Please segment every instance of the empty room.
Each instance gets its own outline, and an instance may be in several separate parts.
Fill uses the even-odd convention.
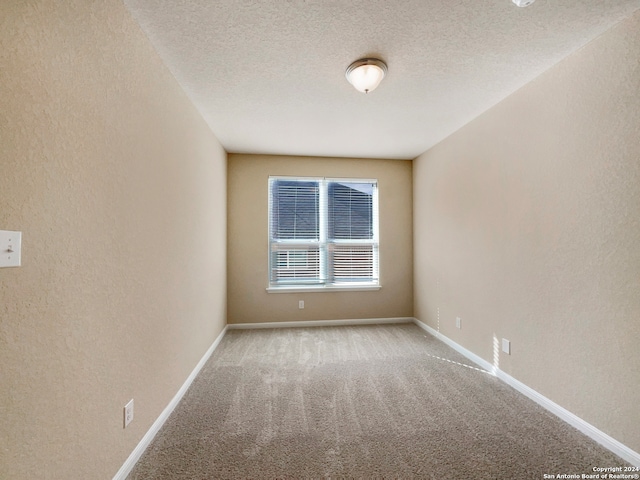
[[[640,479],[640,0],[3,0],[0,4],[0,479],[240,479],[245,478]]]

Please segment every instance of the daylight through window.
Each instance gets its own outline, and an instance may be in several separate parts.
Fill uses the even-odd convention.
[[[366,285],[373,286],[378,285],[378,202],[377,180],[270,177],[269,182],[269,287],[315,286],[319,288]]]

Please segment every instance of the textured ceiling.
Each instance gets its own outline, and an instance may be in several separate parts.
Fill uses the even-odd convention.
[[[519,8],[509,0],[123,0],[165,62],[228,152],[329,156],[414,158],[580,47],[640,8],[640,0],[538,0],[528,8]],[[357,92],[343,77],[349,63],[364,56],[377,56],[387,62],[390,71],[377,90],[367,95]]]

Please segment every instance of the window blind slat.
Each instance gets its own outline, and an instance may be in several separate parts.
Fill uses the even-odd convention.
[[[271,283],[293,282],[302,283],[318,283],[320,274],[320,258],[319,247],[296,246],[273,244],[271,254]]]
[[[329,251],[330,263],[332,267],[331,273],[332,279],[335,283],[348,282],[377,281],[374,274],[376,269],[374,268],[375,254],[375,245],[360,246],[340,245],[330,245]]]
[[[373,185],[369,183],[347,182],[330,182],[328,188],[328,201],[329,217],[328,235],[329,239],[373,239]]]
[[[319,240],[319,186],[318,182],[288,180],[278,180],[271,183],[270,203],[271,219],[271,234],[273,239],[300,239]]]

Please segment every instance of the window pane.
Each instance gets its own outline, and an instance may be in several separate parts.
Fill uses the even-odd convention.
[[[337,283],[346,282],[367,282],[378,281],[374,277],[375,245],[369,245],[356,246],[350,245],[341,245],[331,244],[329,250],[329,258],[331,266],[333,281]]]
[[[270,201],[271,205],[271,231],[273,240],[295,240],[299,239],[318,240],[319,236],[319,183],[315,181],[273,180],[271,187]]]
[[[286,283],[290,282],[301,283],[318,283],[320,280],[320,256],[318,247],[310,246],[295,246],[276,244],[272,244],[271,251],[271,283]]]
[[[371,183],[339,182],[331,182],[328,186],[328,202],[329,216],[328,235],[329,239],[373,239],[373,190],[375,186]]]

